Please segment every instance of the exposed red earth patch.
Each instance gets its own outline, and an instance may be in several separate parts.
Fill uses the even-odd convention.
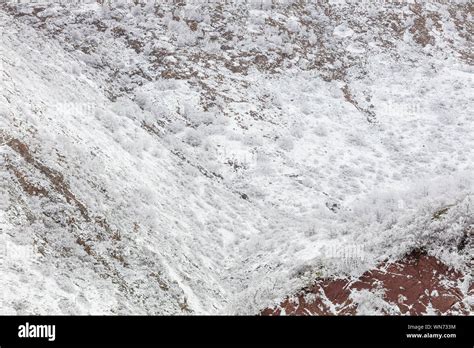
[[[350,315],[361,314],[361,304],[353,294],[363,293],[378,296],[380,300],[375,305],[377,312],[383,314],[395,314],[416,315],[429,314],[450,315],[467,315],[472,313],[472,307],[466,302],[466,296],[460,288],[464,278],[463,274],[447,266],[434,257],[418,251],[408,255],[400,261],[390,263],[386,262],[374,269],[366,272],[357,279],[342,278],[338,279],[319,279],[311,286],[303,290],[294,296],[286,299],[279,305],[273,308],[267,308],[262,311],[261,315]],[[469,283],[469,295],[474,294],[474,285]]]

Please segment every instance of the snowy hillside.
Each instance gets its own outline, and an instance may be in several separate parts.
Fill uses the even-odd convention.
[[[474,219],[474,152],[472,24],[473,5],[466,1],[389,2],[323,1],[61,1],[37,2],[0,0],[0,285],[0,314],[255,314],[308,285],[318,277],[357,277],[382,262],[394,261],[419,248],[463,274],[463,300],[472,304],[471,249],[470,241]]]

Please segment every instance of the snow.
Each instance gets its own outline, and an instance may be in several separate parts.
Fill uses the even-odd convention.
[[[417,46],[407,28],[402,37],[386,37],[392,48],[383,46],[381,24],[364,29],[365,8],[356,9],[349,3],[337,5],[343,19],[328,17],[320,8],[314,18],[310,47],[305,49],[306,26],[291,4],[254,10],[229,4],[228,21],[211,3],[203,7],[185,7],[178,17],[197,21],[202,33],[192,31],[183,20],[156,16],[151,8],[125,3],[106,9],[107,17],[98,4],[50,4],[41,17],[48,17],[46,29],[35,24],[35,16],[13,17],[14,12],[28,13],[29,5],[0,10],[0,143],[3,204],[0,219],[3,255],[1,313],[121,314],[254,313],[307,284],[319,273],[359,275],[382,260],[398,258],[414,247],[423,247],[454,267],[463,269],[469,256],[455,248],[474,215],[472,209],[474,129],[472,115],[472,67],[459,56],[466,39],[459,34],[445,4],[430,4],[452,30],[438,34],[434,48]],[[51,181],[49,177],[6,144],[12,138],[21,140],[43,165],[62,174],[72,193],[87,209],[89,219]],[[18,168],[32,184],[51,192],[47,197],[25,195],[11,167]],[[361,293],[353,294],[364,314],[377,314],[377,295]],[[275,70],[258,67],[252,48],[272,62],[286,56]],[[334,60],[309,70],[322,48],[334,53]],[[264,17],[281,24],[280,30],[259,19],[239,28],[238,23]],[[92,21],[100,19],[108,29],[101,32]],[[143,48],[135,49],[129,39],[143,40]],[[412,16],[404,5],[392,13]],[[450,207],[438,220],[432,216],[443,207]],[[164,2],[158,10],[169,14],[170,5]],[[371,18],[390,10],[377,8]],[[373,123],[367,120],[371,111],[377,117]],[[226,29],[235,38],[223,39]],[[111,31],[120,26],[126,34]],[[307,53],[306,64],[299,63]],[[342,72],[342,78],[329,78]]]

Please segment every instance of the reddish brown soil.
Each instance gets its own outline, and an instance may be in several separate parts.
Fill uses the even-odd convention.
[[[295,296],[285,299],[280,305],[273,308],[267,308],[260,313],[264,315],[353,315],[358,313],[358,304],[354,302],[350,295],[354,291],[366,290],[372,292],[382,292],[381,296],[388,306],[399,310],[399,314],[420,315],[428,313],[437,314],[460,314],[467,315],[472,312],[472,308],[466,303],[465,298],[459,286],[464,277],[461,273],[448,267],[437,259],[420,252],[414,252],[399,261],[392,263],[385,262],[375,269],[366,272],[356,280],[346,278],[336,279],[319,279],[311,286],[303,290]],[[469,290],[471,295],[474,291],[474,287],[471,282]],[[381,313],[389,314],[386,310],[380,308]]]

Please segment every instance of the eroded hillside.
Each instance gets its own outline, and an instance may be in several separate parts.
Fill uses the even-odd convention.
[[[320,1],[209,1],[110,1],[22,3],[0,1],[0,142],[1,184],[2,292],[1,313],[132,314],[254,313],[282,302],[286,296],[314,284],[315,279],[356,279],[380,264],[396,261],[418,249],[463,275],[460,298],[469,312],[470,263],[471,240],[474,136],[472,109],[472,4],[465,1],[390,2]]]

